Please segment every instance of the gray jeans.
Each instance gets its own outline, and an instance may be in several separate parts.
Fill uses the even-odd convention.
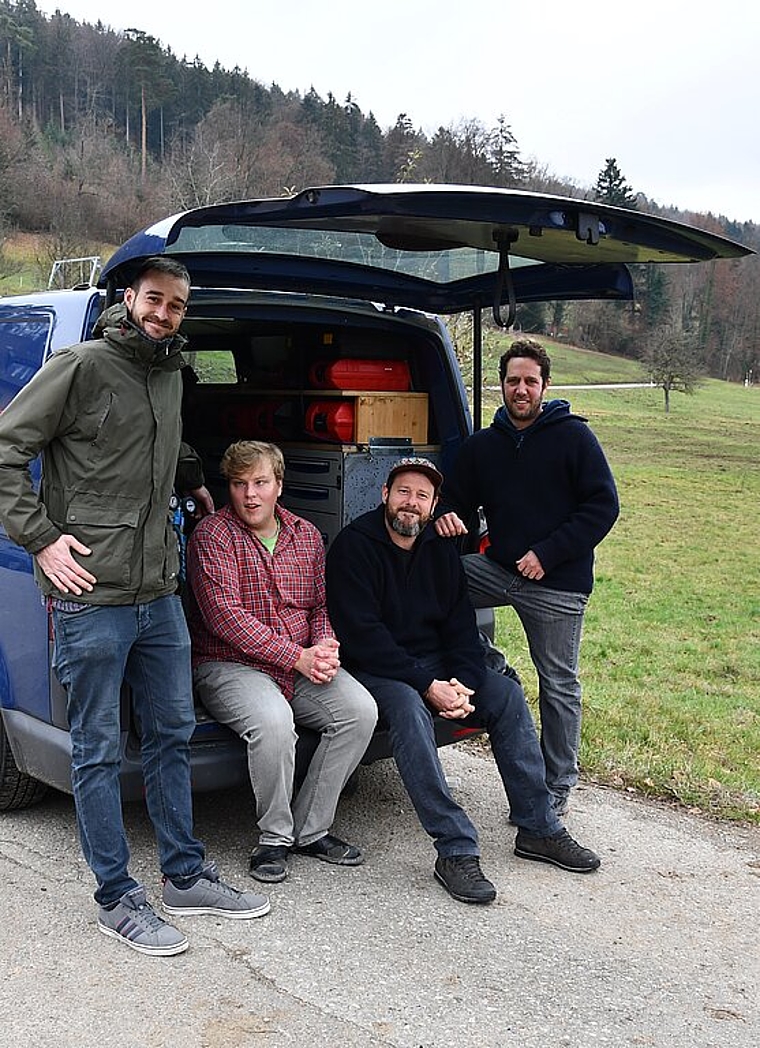
[[[470,598],[475,608],[503,605],[513,606],[523,626],[539,682],[540,741],[546,767],[546,784],[560,803],[578,779],[578,754],[581,726],[581,687],[578,675],[583,618],[588,599],[587,594],[550,589],[506,570],[485,555],[474,554],[463,557]]]
[[[328,684],[315,684],[297,673],[294,698],[290,703],[268,675],[238,663],[212,662],[201,664],[194,672],[195,684],[203,704],[219,722],[228,726],[247,742],[249,772],[255,799],[261,845],[306,845],[322,837],[332,825],[341,791],[366,750],[377,720],[377,707],[370,693],[342,668]],[[321,738],[301,788],[293,800],[296,739],[296,723],[320,732]]]

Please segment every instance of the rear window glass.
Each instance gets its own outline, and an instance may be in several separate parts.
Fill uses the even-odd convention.
[[[419,240],[419,250],[414,250],[414,229],[409,221],[403,234],[404,249],[386,245],[373,233],[297,228],[225,224],[182,228],[175,242],[166,248],[166,252],[207,253],[220,252],[287,255],[325,259],[401,273],[444,285],[494,271],[498,268],[498,253],[493,250],[482,250],[467,246],[445,246],[452,243],[452,222],[447,222],[445,236],[432,246],[429,234]],[[511,266],[542,264],[533,260],[512,256]]]

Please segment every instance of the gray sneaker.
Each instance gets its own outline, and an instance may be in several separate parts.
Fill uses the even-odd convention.
[[[220,879],[215,863],[206,863],[200,878],[188,889],[179,889],[166,877],[164,881],[162,896],[163,910],[173,915],[212,915],[235,919],[248,919],[263,916],[270,911],[270,901],[266,895],[249,892],[242,892],[228,885]]]
[[[157,915],[146,898],[144,888],[137,887],[123,895],[115,907],[108,909],[101,906],[98,919],[98,928],[104,934],[125,943],[129,947],[141,953],[158,956],[170,956],[184,952],[188,947],[188,940],[184,935]]]

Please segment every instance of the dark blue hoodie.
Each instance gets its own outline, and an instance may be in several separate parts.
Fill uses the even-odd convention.
[[[491,543],[486,553],[506,569],[516,573],[515,563],[531,548],[539,558],[546,574],[538,584],[562,591],[590,593],[592,589],[594,549],[611,529],[620,511],[615,481],[600,445],[584,418],[572,414],[567,400],[546,401],[540,414],[530,426],[517,430],[503,405],[498,409],[490,426],[474,434],[465,442],[443,486],[440,509],[454,509],[466,522],[481,505],[486,515]]]
[[[336,537],[328,550],[326,572],[328,613],[340,645],[341,661],[345,668],[405,682],[422,694],[434,678],[419,662],[427,656],[440,655],[447,677],[453,676],[475,690],[485,677],[485,664],[460,558],[454,542],[439,537],[431,523],[421,532],[409,553],[391,541],[385,523],[385,506],[380,506],[349,523]]]

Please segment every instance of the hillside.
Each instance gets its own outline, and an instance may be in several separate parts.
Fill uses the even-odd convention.
[[[0,44],[2,87],[0,98],[0,290],[10,291],[46,280],[52,259],[103,253],[99,245],[120,243],[138,229],[177,211],[213,203],[287,194],[314,185],[361,182],[439,182],[527,189],[639,209],[719,233],[760,249],[760,227],[723,216],[662,208],[629,186],[615,159],[607,156],[594,188],[553,176],[540,158],[525,159],[505,112],[489,127],[474,115],[425,135],[413,122],[414,99],[391,127],[381,129],[371,112],[364,113],[349,92],[344,100],[263,85],[246,72],[179,58],[150,35],[134,28],[119,32],[103,24],[80,23],[60,11],[46,18],[31,0],[0,0]],[[688,341],[690,354],[713,376],[741,381],[760,372],[760,260],[757,256],[717,265],[633,267],[635,302],[633,309],[606,303],[544,303],[517,307],[522,330],[561,332],[573,344],[637,358],[642,348],[672,337]],[[19,269],[10,237],[41,234],[51,245],[28,272]]]

